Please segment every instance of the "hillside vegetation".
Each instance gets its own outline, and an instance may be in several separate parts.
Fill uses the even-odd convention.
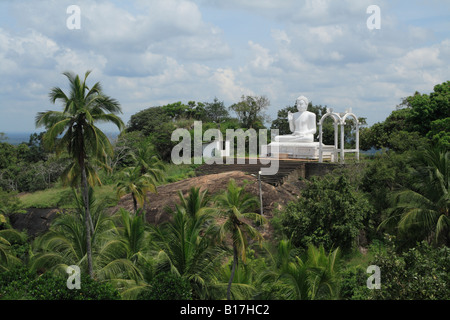
[[[256,177],[235,171],[199,176],[194,172],[199,164],[171,164],[170,153],[176,142],[171,141],[171,133],[177,128],[185,128],[193,135],[193,121],[202,121],[202,129],[219,128],[224,134],[226,129],[264,128],[268,98],[247,96],[227,108],[217,98],[212,102],[180,102],[146,108],[132,116],[128,124],[122,123],[120,103],[102,91],[100,84],[88,85],[89,71],[84,78],[65,72],[70,85],[69,92],[54,87],[49,92],[57,110],[38,113],[35,124],[45,129],[43,133],[30,135],[30,141],[16,146],[0,141],[0,299],[58,300],[63,299],[179,299],[183,300],[230,299],[308,300],[327,299],[357,300],[394,299],[431,299],[446,300],[450,298],[450,220],[449,211],[450,81],[436,85],[431,94],[415,93],[405,99],[383,122],[360,128],[362,150],[378,149],[374,156],[362,156],[359,162],[352,161],[323,176],[299,180],[277,187],[262,182],[264,215],[260,214],[259,185]],[[67,287],[68,266],[79,267],[83,286],[79,291]],[[367,288],[368,266],[376,266],[381,270],[380,289]],[[110,141],[97,125],[105,121],[116,125],[121,132],[116,141]],[[272,128],[281,129],[287,106],[272,123]],[[42,228],[31,233],[26,227],[35,221],[35,217],[42,223]],[[345,133],[347,143],[354,143],[354,127],[350,125]],[[310,104],[308,109],[320,116],[327,108]],[[333,136],[332,126],[325,124],[324,138]]]

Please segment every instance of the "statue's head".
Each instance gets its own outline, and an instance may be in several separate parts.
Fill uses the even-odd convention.
[[[298,110],[301,111],[306,111],[308,106],[309,102],[307,98],[303,96],[301,96],[296,99],[296,105]]]

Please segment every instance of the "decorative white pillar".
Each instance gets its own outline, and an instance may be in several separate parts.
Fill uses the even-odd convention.
[[[319,163],[322,163],[323,161],[323,145],[322,147],[323,141],[322,125],[322,121],[320,121],[319,124]]]
[[[356,120],[356,156],[358,163],[359,161],[359,152],[360,154],[359,149],[359,122],[360,121]]]
[[[344,164],[345,150],[344,151],[345,147],[344,138],[345,140],[344,132],[345,120],[341,120],[341,153],[340,160],[341,164]]]

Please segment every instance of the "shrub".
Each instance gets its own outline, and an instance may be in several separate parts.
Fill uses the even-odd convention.
[[[377,265],[380,269],[380,277],[381,289],[369,290],[366,286],[366,280],[370,274],[363,274],[362,269],[352,275],[352,271],[348,271],[345,277],[346,280],[341,288],[341,297],[351,299],[392,300],[450,300],[450,275],[449,271],[450,261],[450,247],[433,248],[424,242],[402,253],[397,253],[394,246],[390,247],[385,251],[380,251],[369,265]]]
[[[191,288],[189,282],[183,278],[170,273],[160,273],[151,280],[149,284],[149,288],[141,293],[138,298],[140,300],[192,300]]]
[[[27,299],[28,291],[28,284],[32,282],[35,278],[35,275],[23,266],[19,266],[11,270],[0,273],[0,300],[10,300]]]
[[[11,300],[19,299],[32,300],[116,300],[120,299],[120,295],[117,290],[112,287],[110,283],[103,283],[96,281],[85,275],[81,274],[81,289],[67,289],[67,278],[60,277],[48,272],[39,276],[24,267],[19,267],[7,272],[0,273],[0,299]]]
[[[351,250],[354,246],[361,230],[364,228],[364,222],[371,211],[371,207],[367,200],[353,190],[350,184],[345,176],[338,176],[328,175],[321,179],[317,178],[313,178],[310,183],[302,193],[300,198],[296,201],[288,204],[280,216],[280,222],[283,233],[290,239],[295,246],[307,248],[308,244],[312,244],[317,247],[323,245],[327,251],[338,247],[345,252]]]

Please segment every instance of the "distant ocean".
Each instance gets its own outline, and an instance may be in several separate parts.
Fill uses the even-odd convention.
[[[7,139],[2,141],[2,142],[6,142],[13,145],[18,145],[22,143],[28,143],[29,141],[30,135],[34,133],[35,132],[5,132],[5,135]],[[118,137],[118,133],[110,133],[106,132],[105,134],[107,135],[112,142]]]

